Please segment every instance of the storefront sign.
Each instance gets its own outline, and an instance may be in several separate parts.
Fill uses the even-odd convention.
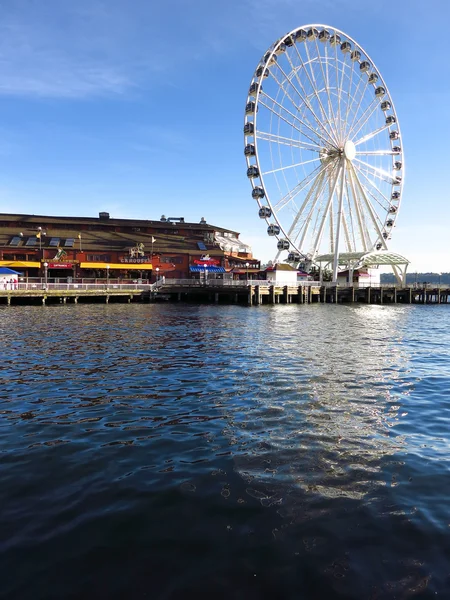
[[[149,257],[146,256],[138,258],[132,257],[122,257],[118,260],[122,263],[127,263],[125,264],[132,263],[134,264],[139,263],[137,264],[145,263],[149,263],[151,262]]]
[[[48,268],[51,269],[72,269],[74,265],[73,263],[66,263],[60,262],[62,263],[56,262],[57,263],[52,262],[50,263],[48,263]]]
[[[193,260],[194,264],[202,266],[209,266],[220,265],[220,260],[209,258],[206,260]]]

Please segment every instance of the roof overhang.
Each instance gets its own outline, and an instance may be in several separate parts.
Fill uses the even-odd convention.
[[[341,266],[348,266],[350,265],[354,268],[382,266],[406,266],[411,262],[404,257],[396,253],[391,252],[384,250],[380,251],[362,252],[340,253],[338,259],[338,264]],[[334,262],[334,254],[324,254],[316,257],[314,262],[321,264],[328,264]]]

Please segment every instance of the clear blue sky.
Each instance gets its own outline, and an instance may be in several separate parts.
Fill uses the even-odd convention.
[[[16,0],[3,4],[0,29],[0,199],[0,212],[95,216],[104,209],[116,217],[159,219],[162,213],[197,222],[203,215],[209,222],[239,231],[243,240],[253,246],[255,256],[266,261],[275,255],[275,239],[267,237],[265,221],[260,221],[247,177],[243,151],[243,111],[251,76],[262,54],[281,34],[307,23],[327,23],[351,35],[372,57],[390,89],[402,129],[406,168],[403,202],[390,248],[412,259],[410,270],[450,270],[449,217],[450,70],[447,25],[450,20],[449,0],[384,0],[357,2],[350,0],[164,0]]]

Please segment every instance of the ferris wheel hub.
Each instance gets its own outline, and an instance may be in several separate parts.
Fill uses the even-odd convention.
[[[344,146],[343,151],[345,158],[351,161],[355,158],[356,154],[356,147],[354,143],[350,140],[349,140],[345,142]]]
[[[319,152],[319,156],[322,163],[323,164],[330,161],[335,156],[335,152],[332,152],[330,149],[326,148],[322,148]]]

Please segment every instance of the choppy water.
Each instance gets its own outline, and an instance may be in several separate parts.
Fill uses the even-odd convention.
[[[0,336],[2,351],[0,403],[0,597],[10,599],[177,598],[386,599],[450,597],[450,308],[446,306],[285,306],[265,307],[161,305],[75,305],[52,307],[1,307]]]

